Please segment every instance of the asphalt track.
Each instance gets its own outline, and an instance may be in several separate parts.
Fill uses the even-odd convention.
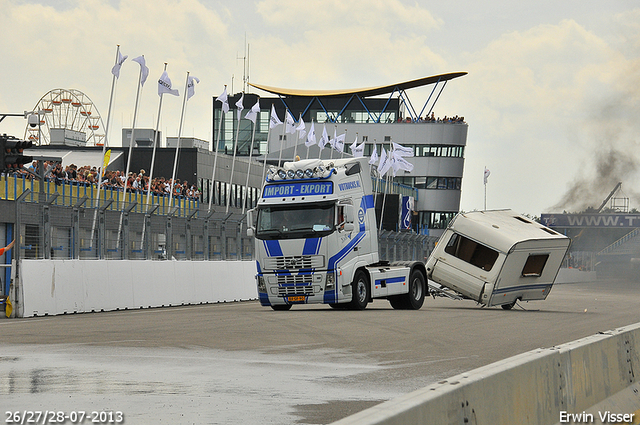
[[[247,302],[0,320],[0,413],[5,424],[10,411],[121,411],[127,424],[167,423],[176,424],[325,424],[433,382],[539,347],[549,347],[640,321],[640,282],[613,281],[555,285],[547,300],[520,304],[510,312],[497,308],[480,308],[474,302],[427,298],[420,311],[397,311],[382,300],[371,303],[365,311],[335,311],[326,306],[295,306],[288,312],[275,312],[254,302]]]

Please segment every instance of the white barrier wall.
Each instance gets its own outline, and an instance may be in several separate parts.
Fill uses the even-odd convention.
[[[640,323],[631,326],[599,334],[554,348],[534,350],[454,377],[381,404],[334,423],[333,425],[416,425],[427,424],[514,425],[550,425],[562,423],[602,423],[600,416],[609,413],[628,417],[616,416],[611,423],[640,424]],[[568,414],[583,415],[573,418]]]
[[[257,299],[255,280],[256,267],[254,261],[144,261],[50,260],[22,260],[20,270],[19,301],[15,307],[18,316],[25,317],[80,312],[103,311],[188,304],[210,303]]]

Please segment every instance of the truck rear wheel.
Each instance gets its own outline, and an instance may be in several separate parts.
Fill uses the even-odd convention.
[[[425,278],[422,272],[418,269],[414,269],[410,274],[409,283],[409,289],[407,294],[392,296],[394,297],[389,297],[389,302],[394,309],[410,309],[417,310],[421,308],[424,302],[425,290]]]
[[[370,295],[370,287],[368,275],[362,270],[358,270],[355,275],[353,282],[351,283],[352,287],[352,300],[349,304],[349,308],[356,310],[361,310],[365,309],[369,301]]]

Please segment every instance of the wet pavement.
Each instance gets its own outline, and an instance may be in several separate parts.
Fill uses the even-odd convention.
[[[332,310],[326,306],[297,306],[287,312],[275,312],[254,302],[232,303],[17,319],[0,319],[0,412],[6,424],[9,411],[122,412],[127,424],[226,424],[263,425],[327,424],[368,407],[425,386],[436,381],[540,347],[549,347],[640,321],[637,301],[640,297],[640,284],[615,281],[556,285],[547,301],[526,303],[508,312],[498,308],[481,308],[472,302],[428,298],[420,311],[392,310],[387,301],[376,301],[363,311]]]
[[[285,424],[304,423],[296,411],[303,408],[310,417],[323,408],[323,402],[342,400],[357,404],[356,411],[404,393],[402,388],[368,383],[354,386],[355,376],[379,371],[386,366],[350,354],[320,349],[297,351],[293,354],[277,354],[242,351],[229,352],[205,348],[146,348],[93,346],[77,344],[30,346],[2,346],[0,358],[0,406],[5,419],[8,411],[121,411],[127,424],[167,423],[178,424]],[[345,415],[352,412],[346,407]]]

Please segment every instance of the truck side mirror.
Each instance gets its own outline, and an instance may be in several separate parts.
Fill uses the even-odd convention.
[[[254,214],[255,209],[251,209],[247,211],[247,236],[252,237],[255,235],[255,225],[253,217],[253,212]]]
[[[353,231],[355,227],[353,223],[349,223],[347,222],[343,224],[342,230],[346,232],[351,232]]]
[[[348,204],[344,205],[345,222],[353,224],[355,220],[354,208],[353,205]]]
[[[349,232],[354,230],[355,226],[354,225],[354,209],[352,204],[342,203],[337,205],[340,210],[339,217],[342,217],[342,222],[338,223],[338,227],[339,231],[345,231]]]

